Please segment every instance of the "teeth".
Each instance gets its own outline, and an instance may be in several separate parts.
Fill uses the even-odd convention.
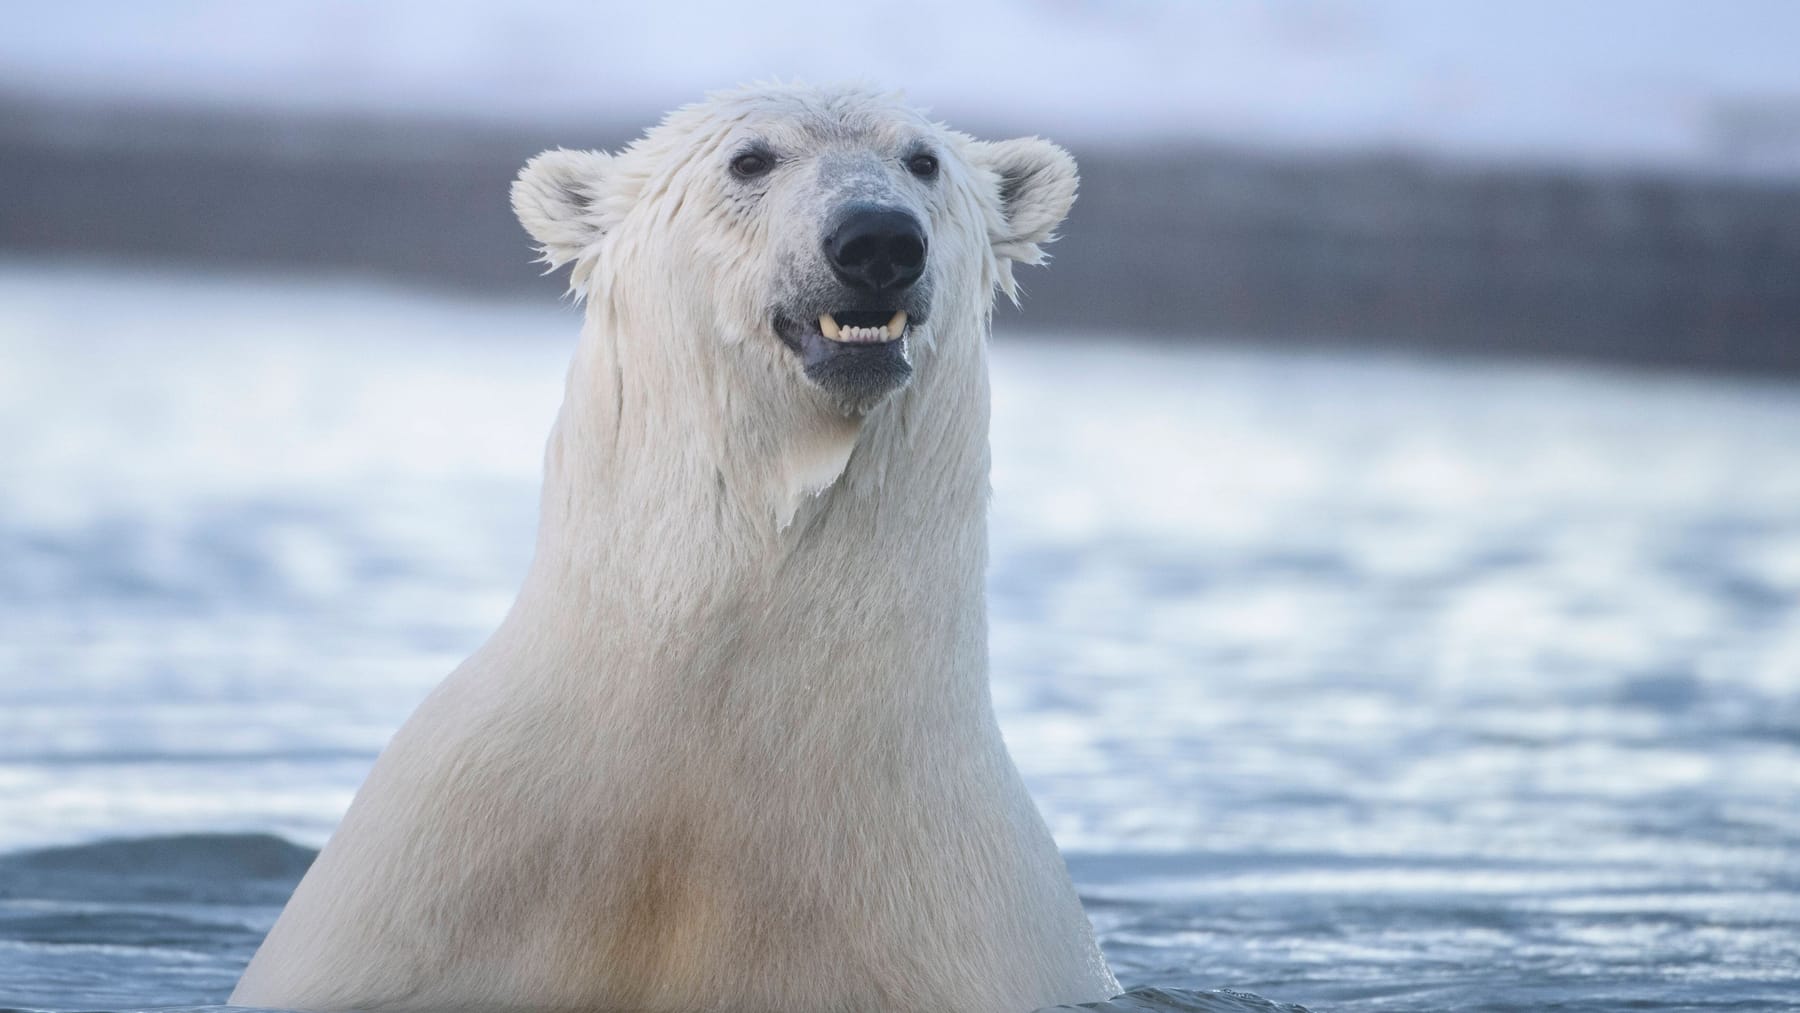
[[[840,325],[832,314],[822,314],[819,320],[821,334],[828,339],[844,343],[880,343],[899,339],[904,335],[908,318],[904,311],[898,311],[884,326],[860,327]]]

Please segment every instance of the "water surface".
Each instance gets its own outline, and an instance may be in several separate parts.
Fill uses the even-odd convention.
[[[1800,385],[1130,343],[1119,336],[1007,337],[996,344],[992,610],[995,701],[1012,750],[1061,844],[1119,978],[1128,985],[1242,989],[1320,1010],[1800,1010]],[[497,623],[529,558],[541,444],[555,409],[578,316],[567,307],[462,301],[339,284],[261,281],[0,266],[0,1006],[64,1011],[218,1004],[383,743],[420,697]],[[1134,1008],[1258,1009],[1248,998],[1141,996]]]

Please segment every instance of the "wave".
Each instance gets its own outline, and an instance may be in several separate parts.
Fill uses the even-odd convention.
[[[186,901],[251,904],[282,903],[316,856],[315,851],[270,834],[187,834],[104,840],[84,844],[46,848],[0,855],[0,898],[52,900],[147,901]]]
[[[49,847],[0,856],[0,872],[71,873],[111,875],[224,876],[253,879],[296,879],[308,869],[317,852],[270,834],[250,833],[242,834],[188,834],[106,840],[70,846]]]
[[[1136,989],[1104,1002],[1055,1007],[1054,1010],[1090,1010],[1096,1013],[1311,1013],[1305,1006],[1274,1002],[1255,994],[1229,989],[1200,992],[1186,990],[1149,987]]]

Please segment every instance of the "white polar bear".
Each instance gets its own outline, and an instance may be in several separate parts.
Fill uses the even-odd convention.
[[[1078,176],[1068,154],[1042,139],[977,143],[878,93],[779,86],[729,92],[675,113],[620,155],[553,150],[530,162],[513,189],[515,210],[551,265],[570,264],[587,319],[548,449],[537,554],[515,605],[495,635],[445,681],[398,733],[243,976],[232,1002],[297,1008],[1019,1012],[1116,993],[1059,855],[1003,746],[987,690],[984,579],[989,486],[987,332],[995,288],[1011,293],[1013,262],[1034,263],[1074,199]]]

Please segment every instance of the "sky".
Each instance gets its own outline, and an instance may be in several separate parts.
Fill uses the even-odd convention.
[[[1151,144],[1177,140],[1307,149],[1400,149],[1469,159],[1659,165],[1800,177],[1800,2],[1741,0],[1707,4],[1674,0],[1469,0],[1271,0],[1259,3],[1156,3],[1149,0],[912,0],[905,4],[819,4],[797,1],[612,4],[559,0],[388,0],[103,2],[64,0],[12,18],[0,39],[0,94],[432,116],[472,121],[637,124],[714,89],[764,79],[862,80],[899,89],[955,125],[1039,132],[1069,141]]]

